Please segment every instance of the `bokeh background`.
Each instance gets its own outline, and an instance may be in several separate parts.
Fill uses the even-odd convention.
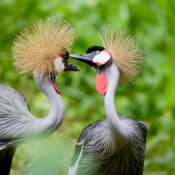
[[[132,83],[119,86],[116,93],[116,108],[119,115],[130,117],[134,119],[146,122],[149,128],[146,153],[144,175],[175,175],[175,71],[175,1],[171,0],[112,0],[8,0],[0,0],[0,82],[11,86],[19,91],[26,97],[30,105],[31,112],[38,117],[44,117],[49,112],[49,103],[46,97],[39,91],[34,82],[33,77],[28,77],[17,73],[12,65],[11,52],[11,47],[15,37],[21,29],[36,19],[50,17],[62,18],[70,21],[76,30],[76,38],[71,53],[84,53],[88,47],[92,45],[101,44],[97,33],[102,31],[107,27],[114,27],[123,29],[136,37],[140,45],[144,48],[145,60],[146,64],[142,75]],[[11,175],[67,175],[68,167],[74,148],[74,143],[85,126],[92,122],[105,117],[105,113],[103,101],[103,97],[96,92],[95,85],[95,71],[83,63],[72,61],[81,67],[81,72],[69,72],[61,74],[57,78],[57,82],[58,86],[61,90],[66,110],[63,123],[57,132],[45,139],[23,145],[18,148],[13,161]]]

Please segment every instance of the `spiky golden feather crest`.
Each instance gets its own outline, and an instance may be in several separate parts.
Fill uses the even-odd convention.
[[[54,65],[54,59],[58,57],[60,57],[66,54],[69,48],[73,42],[74,35],[74,31],[73,29],[67,21],[61,20],[59,21],[54,18],[48,18],[45,20],[40,19],[32,23],[32,25],[27,28],[24,29],[17,37],[14,43],[12,50],[12,56],[14,60],[14,64],[20,73],[25,73],[32,74],[37,70],[39,73],[41,77],[45,77],[49,76],[52,71],[52,74],[55,70]]]
[[[141,70],[143,65],[143,55],[141,50],[136,42],[134,38],[122,31],[114,32],[116,31],[112,29],[107,31],[106,31],[102,34],[104,35],[99,35],[103,45],[105,49],[107,49],[112,55],[113,60],[114,62],[117,66],[120,72],[120,82],[127,81],[131,81],[135,78],[137,77]]]

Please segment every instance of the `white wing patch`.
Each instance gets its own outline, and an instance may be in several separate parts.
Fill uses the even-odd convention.
[[[79,163],[82,155],[83,149],[83,145],[82,145],[80,153],[78,158],[74,166],[70,166],[69,169],[68,175],[76,175],[78,168]]]

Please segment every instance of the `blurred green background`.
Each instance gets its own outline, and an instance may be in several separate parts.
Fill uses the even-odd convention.
[[[171,0],[123,0],[119,1],[115,0],[0,0],[0,82],[12,86],[24,95],[27,99],[30,105],[32,113],[38,117],[44,117],[49,112],[49,104],[47,99],[37,88],[32,77],[28,77],[17,73],[12,65],[11,52],[11,46],[16,35],[22,28],[31,23],[35,19],[55,16],[59,18],[64,18],[71,22],[75,29],[77,35],[71,53],[84,53],[89,46],[93,45],[100,44],[97,32],[101,32],[107,27],[111,27],[121,28],[134,35],[144,50],[146,64],[143,73],[137,80],[132,83],[118,87],[116,94],[116,108],[119,115],[126,116],[146,122],[149,127],[145,164],[144,175],[175,175],[175,77],[175,1]],[[103,101],[103,97],[96,92],[95,85],[95,71],[83,63],[72,61],[81,67],[81,72],[67,72],[62,74],[57,77],[57,82],[58,86],[61,90],[65,106],[65,114],[63,123],[56,133],[43,140],[26,144],[19,147],[15,155],[12,166],[11,175],[66,175],[71,157],[73,153],[74,143],[85,126],[92,122],[105,117],[105,113]]]

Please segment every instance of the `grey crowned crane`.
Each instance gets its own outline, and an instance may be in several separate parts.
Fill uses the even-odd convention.
[[[107,118],[96,121],[85,128],[81,134],[78,140],[69,170],[69,175],[142,175],[143,171],[145,151],[147,131],[148,131],[147,127],[143,122],[139,122],[130,118],[118,116],[115,109],[114,98],[116,89],[120,79],[120,81],[127,80],[133,80],[139,73],[142,68],[142,54],[140,49],[133,38],[120,31],[116,33],[113,29],[100,36],[103,44],[103,46],[93,46],[89,48],[85,54],[73,54],[69,56],[83,62],[95,68],[96,72],[96,87],[98,92],[104,95],[104,101],[106,114]]]
[[[62,123],[64,115],[64,105],[55,81],[56,75],[65,71],[77,71],[80,69],[67,61],[69,56],[68,51],[67,51],[73,40],[73,30],[69,23],[49,18],[45,20],[39,20],[33,23],[30,27],[23,30],[17,37],[12,50],[13,54],[14,64],[20,73],[33,74],[35,82],[39,89],[47,96],[50,103],[50,113],[44,118],[37,118],[30,113],[28,108],[28,104],[25,98],[18,92],[14,89],[4,84],[0,84],[0,175],[8,175],[10,171],[13,156],[18,145],[24,142],[33,140],[48,136],[56,130]]]

